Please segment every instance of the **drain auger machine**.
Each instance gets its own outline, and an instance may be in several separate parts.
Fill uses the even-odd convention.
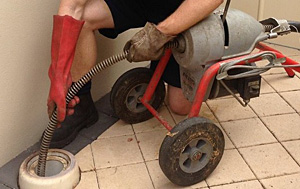
[[[261,84],[261,74],[272,68],[284,67],[289,77],[295,77],[295,72],[300,72],[300,64],[285,56],[278,51],[261,42],[294,32],[298,32],[300,28],[300,22],[281,20],[270,18],[259,22],[243,12],[234,9],[227,11],[225,10],[216,11],[204,20],[183,33],[170,45],[172,49],[167,49],[153,74],[148,68],[135,68],[123,74],[114,85],[111,92],[111,103],[114,110],[119,117],[129,123],[138,123],[149,119],[153,116],[158,119],[165,128],[169,131],[161,145],[159,153],[159,163],[163,172],[169,180],[178,185],[187,186],[200,182],[210,175],[221,159],[224,149],[224,137],[221,130],[214,123],[207,119],[199,117],[199,113],[202,103],[207,100],[232,94],[243,106],[247,106],[251,98],[259,97]],[[160,80],[166,65],[172,53],[180,66],[181,87],[186,98],[193,104],[187,119],[182,121],[173,127],[157,112],[165,97],[165,84]],[[256,66],[255,62],[268,62],[262,66]],[[254,53],[255,48],[260,51]]]
[[[297,31],[300,31],[300,22],[281,20],[270,18],[259,22],[245,13],[234,9],[229,9],[227,5],[225,10],[218,10],[188,30],[179,35],[174,41],[169,44],[154,73],[149,68],[135,68],[125,73],[117,80],[112,89],[110,101],[115,112],[120,118],[129,123],[138,123],[150,119],[154,115],[168,131],[159,151],[159,163],[162,170],[169,180],[177,185],[186,186],[200,182],[209,176],[221,160],[224,150],[224,137],[221,130],[212,121],[198,116],[202,103],[206,100],[228,95],[233,95],[243,106],[247,106],[251,99],[260,96],[261,74],[272,68],[284,67],[289,77],[295,77],[295,72],[300,72],[300,64],[261,42]],[[164,101],[165,95],[165,86],[161,79],[162,74],[166,66],[172,53],[180,66],[181,87],[185,96],[193,104],[187,119],[172,127],[157,111]],[[67,95],[66,104],[70,101],[85,83],[102,70],[126,58],[127,52],[112,57],[98,64],[71,87]],[[57,123],[55,111],[44,133],[35,172],[39,177],[45,177],[46,161],[50,142]],[[265,66],[256,66],[255,62],[268,61]],[[255,48],[260,51],[252,53]]]

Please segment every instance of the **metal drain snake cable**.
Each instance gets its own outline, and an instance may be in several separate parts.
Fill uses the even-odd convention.
[[[124,51],[123,53],[116,55],[113,56],[104,60],[96,65],[78,81],[73,84],[70,88],[67,94],[66,99],[66,104],[68,104],[74,97],[81,88],[97,74],[103,70],[113,65],[118,62],[123,60],[127,58],[128,51]],[[55,110],[51,117],[47,127],[43,135],[39,153],[38,163],[37,170],[37,175],[45,178],[46,162],[48,151],[53,134],[56,128],[57,123],[57,111]]]

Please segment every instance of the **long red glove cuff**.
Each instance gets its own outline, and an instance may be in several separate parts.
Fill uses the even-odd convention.
[[[81,31],[84,21],[77,20],[67,15],[63,16],[55,15],[53,17],[53,29],[52,36],[51,57],[52,61],[51,64],[50,69],[55,72],[55,74],[61,75],[65,75],[69,74],[72,63],[74,58],[75,50],[79,35]]]
[[[48,112],[51,113],[56,105],[57,106],[58,120],[61,121],[65,118],[66,110],[65,99],[67,91],[70,86],[72,82],[70,72],[71,66],[74,58],[76,45],[82,28],[84,23],[84,21],[77,20],[67,15],[64,16],[54,15],[53,18],[52,47],[51,45],[51,63],[48,74],[51,81],[51,84],[48,101]]]

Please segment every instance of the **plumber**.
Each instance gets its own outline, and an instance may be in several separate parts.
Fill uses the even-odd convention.
[[[55,107],[57,108],[58,126],[54,133],[51,145],[52,148],[62,148],[76,138],[76,136],[79,130],[96,122],[98,118],[97,112],[92,99],[90,91],[91,87],[91,82],[87,83],[71,101],[67,108],[65,104],[65,100],[67,92],[72,83],[77,81],[95,65],[97,54],[97,46],[95,36],[95,32],[99,32],[103,35],[109,38],[115,38],[121,33],[129,29],[134,28],[143,27],[140,31],[133,36],[126,44],[124,49],[129,50],[127,58],[128,62],[151,61],[151,69],[155,69],[159,59],[163,55],[164,49],[164,45],[175,37],[175,36],[189,28],[206,17],[221,4],[224,0],[61,0],[57,15],[53,15],[53,25],[51,55],[51,63],[48,74],[51,82],[48,100],[48,114],[51,115]],[[169,106],[174,113],[181,115],[185,115],[189,112],[191,105],[183,95],[180,85],[179,67],[172,56],[163,75],[163,79],[168,85],[168,93]]]

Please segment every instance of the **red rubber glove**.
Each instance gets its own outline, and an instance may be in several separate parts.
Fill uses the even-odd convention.
[[[85,21],[80,21],[75,19],[70,16],[64,16],[54,15],[53,26],[52,38],[51,55],[51,64],[48,73],[51,83],[47,105],[48,105],[48,114],[50,118],[55,108],[57,108],[57,118],[58,122],[62,122],[65,118],[66,114],[66,95],[72,83],[70,71],[73,60],[74,59],[76,44],[83,25]],[[74,98],[73,100],[70,105],[74,104]]]

